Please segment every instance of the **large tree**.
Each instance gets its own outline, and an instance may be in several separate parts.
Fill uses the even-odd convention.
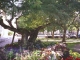
[[[17,1],[10,0],[8,1],[7,0],[6,2],[7,4],[11,6],[7,6],[7,8],[4,6],[0,11],[2,17],[0,21],[0,25],[5,28],[18,33],[22,34],[22,37],[23,41],[32,42],[33,43],[35,41],[39,30],[43,28],[47,25],[49,24],[49,22],[45,20],[49,20],[46,18],[48,18],[46,14],[41,10],[41,5],[40,7],[41,1],[37,0],[36,1],[30,0],[32,1],[28,0],[26,2],[26,0],[21,2],[22,5],[20,6],[15,4],[16,2]],[[12,17],[9,19],[6,18],[6,13],[7,13]],[[1,3],[2,5],[5,5],[3,4],[2,3],[4,3],[5,1],[1,1]],[[8,10],[5,9],[7,9],[8,7]],[[6,12],[3,11],[5,10]],[[4,10],[2,10],[3,8]],[[18,20],[20,21],[17,21]]]
[[[3,4],[5,3],[5,0],[4,0],[0,2],[1,5],[5,5],[3,6],[5,7],[1,8],[3,10],[0,10],[0,12],[3,17],[3,20],[1,17],[0,21],[0,25],[7,29],[11,30],[15,32],[17,32],[21,34],[22,34],[22,40],[27,42],[31,42],[33,43],[36,39],[37,35],[39,31],[39,30],[44,28],[48,25],[50,25],[54,22],[62,25],[62,23],[65,24],[65,21],[68,22],[67,19],[68,21],[70,17],[73,13],[73,10],[75,10],[70,7],[74,7],[73,5],[73,1],[71,0],[21,0],[20,4],[18,4],[17,6],[16,1],[19,2],[16,0],[7,0],[6,3],[7,5]],[[8,20],[6,19],[6,14],[10,14],[9,15],[12,17]],[[65,26],[66,25],[62,26],[65,27]],[[15,26],[12,25],[14,24]],[[5,11],[6,13],[5,15]],[[65,42],[65,39],[64,40]]]
[[[76,26],[77,32],[77,34],[76,35],[78,39],[78,35],[80,26],[80,13],[78,11],[77,13],[76,11],[75,16],[73,24],[75,28]]]
[[[78,10],[79,10],[79,6],[80,2],[79,2],[76,0],[72,1],[74,0],[57,0],[57,5],[56,5],[58,8],[59,12],[57,12],[57,16],[55,20],[55,23],[62,27],[64,32],[63,33],[63,37],[62,42],[63,42],[67,41],[65,40],[66,32],[67,28],[73,23],[74,19],[73,20],[74,14],[74,12]]]

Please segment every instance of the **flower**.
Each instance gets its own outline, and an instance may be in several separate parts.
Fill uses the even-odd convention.
[[[75,60],[80,60],[80,58],[76,58]]]
[[[73,60],[73,58],[74,57],[70,56],[65,59],[66,60]]]

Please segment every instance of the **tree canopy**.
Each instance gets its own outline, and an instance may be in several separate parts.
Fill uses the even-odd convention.
[[[0,25],[7,29],[14,31],[15,31],[22,34],[23,36],[25,33],[26,37],[26,40],[30,41],[34,41],[36,38],[39,31],[40,30],[44,28],[49,25],[50,26],[54,25],[55,24],[56,24],[64,28],[65,26],[67,30],[67,28],[73,21],[74,13],[75,11],[79,11],[80,9],[79,10],[80,6],[80,1],[78,0],[19,0],[21,1],[15,0],[0,0],[0,7],[2,10],[0,11],[0,12],[0,13],[4,13],[2,12],[1,12],[2,11],[4,11],[5,14],[3,15],[7,16],[5,15],[10,15],[11,17],[11,18],[7,20],[5,17],[5,20],[9,25],[7,25],[9,26],[5,25],[4,19],[1,19],[0,21]],[[13,24],[16,24],[17,28],[14,27]],[[27,37],[30,36],[30,38]],[[35,37],[34,35],[35,33]],[[19,2],[21,3],[18,3]]]

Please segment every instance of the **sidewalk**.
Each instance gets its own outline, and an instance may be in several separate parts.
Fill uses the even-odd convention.
[[[3,47],[7,44],[11,44],[12,40],[12,36],[8,36],[10,37],[0,37],[0,47]],[[18,42],[18,38],[16,37],[15,36],[14,42]]]

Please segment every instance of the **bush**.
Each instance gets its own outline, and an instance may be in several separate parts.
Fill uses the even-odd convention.
[[[7,60],[10,60],[14,59],[15,56],[12,49],[11,49],[7,55]]]
[[[51,46],[57,43],[53,42],[42,42],[42,46],[44,47]]]
[[[0,48],[0,60],[6,60],[6,54],[4,48]]]
[[[80,60],[80,54],[78,52],[74,52],[71,50],[70,49],[70,54],[75,60],[79,58]]]

